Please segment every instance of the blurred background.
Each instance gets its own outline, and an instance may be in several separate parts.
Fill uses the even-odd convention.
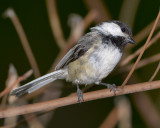
[[[160,0],[87,0],[16,0],[0,0],[0,59],[0,90],[2,91],[7,87],[12,85],[18,78],[27,72],[26,78],[14,87],[16,87],[47,73],[53,71],[56,64],[63,56],[78,40],[82,35],[89,31],[89,28],[101,22],[109,20],[120,20],[129,25],[132,29],[137,46],[127,46],[124,53],[122,60],[116,68],[104,81],[107,83],[114,83],[117,85],[121,85],[135,61],[139,52],[137,53],[138,49],[143,46],[151,30],[154,21],[158,13],[160,5]],[[121,128],[140,128],[144,127],[153,128],[160,128],[160,94],[159,89],[155,90],[127,95],[96,100],[68,106],[47,112],[47,111],[9,118],[1,120],[1,126],[9,127],[28,128],[26,127],[41,128],[61,128],[65,127],[74,128],[110,128],[114,127]],[[8,107],[15,107],[24,104],[39,102],[64,97],[76,92],[76,87],[70,83],[63,81],[56,81],[49,86],[39,90],[32,94],[19,99],[11,97],[6,93],[1,99],[1,109],[4,109]],[[149,81],[157,66],[160,60],[160,21],[159,21],[151,41],[152,45],[146,50],[136,70],[127,84],[146,82]],[[102,86],[92,86],[94,87],[89,87],[84,91],[93,91],[105,88]],[[159,80],[160,76],[159,72],[153,80]],[[135,57],[131,57],[132,53]],[[33,69],[33,75],[31,70],[29,69]]]

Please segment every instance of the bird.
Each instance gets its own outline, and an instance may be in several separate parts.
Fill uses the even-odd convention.
[[[27,93],[31,93],[48,84],[58,79],[64,79],[69,82],[72,82],[75,86],[76,84],[77,90],[78,102],[80,103],[85,100],[83,98],[83,93],[79,87],[81,85],[88,85],[92,84],[99,85],[103,85],[107,87],[111,90],[113,90],[114,94],[116,94],[116,85],[114,84],[109,84],[100,82],[109,75],[118,63],[122,57],[124,47],[129,43],[132,44],[136,44],[134,40],[133,39],[133,35],[131,30],[129,26],[122,22],[117,20],[111,20],[113,21],[109,21],[103,22],[95,26],[90,28],[90,32],[87,33],[79,39],[79,40],[66,54],[60,61],[55,68],[55,71],[40,77],[11,91],[10,95],[15,95],[18,97],[22,96]]]

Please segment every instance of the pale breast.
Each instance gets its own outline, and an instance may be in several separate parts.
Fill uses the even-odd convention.
[[[122,54],[119,49],[112,45],[108,44],[104,44],[99,47],[97,49],[96,47],[93,53],[89,56],[89,61],[93,67],[93,68],[95,71],[95,75],[98,79],[99,81],[107,76],[108,76],[108,75],[115,67],[120,60],[122,55]],[[108,46],[109,45],[111,46]]]
[[[89,50],[88,50],[86,54],[81,57],[68,65],[68,75],[67,79],[68,81],[72,81],[73,83],[86,84],[90,84],[101,81],[104,78],[112,71],[119,61],[122,55],[122,54],[117,48],[110,46],[109,48],[108,44],[104,45],[100,45],[96,44],[96,45]]]

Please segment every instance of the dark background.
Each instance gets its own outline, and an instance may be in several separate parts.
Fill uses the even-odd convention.
[[[46,74],[50,68],[57,55],[60,50],[56,43],[51,30],[47,13],[45,0],[0,0],[0,90],[2,91],[5,86],[5,82],[7,78],[9,64],[13,63],[17,70],[19,75],[21,75],[31,68],[18,36],[12,23],[10,19],[1,17],[3,13],[8,7],[12,7],[15,11],[22,25],[35,57],[42,75]],[[102,99],[64,107],[57,109],[54,115],[50,120],[46,127],[51,128],[54,126],[56,128],[66,127],[79,128],[95,128],[100,126],[100,125],[115,105],[115,97],[110,98]],[[70,29],[67,24],[68,17],[72,13],[76,13],[83,17],[85,17],[88,12],[88,8],[86,6],[84,1],[76,0],[57,0],[56,5],[61,24],[65,38],[67,39],[70,34]],[[144,28],[148,24],[155,19],[158,13],[160,5],[160,0],[141,0],[138,7],[132,30],[134,35]],[[146,123],[143,119],[141,115],[136,108],[132,100],[131,95],[124,96],[130,101],[132,114],[132,127],[139,128],[148,127]],[[138,77],[138,81],[132,81],[132,83],[135,83],[147,81],[153,73],[158,63],[159,62],[154,63],[146,66],[136,71],[136,77]],[[124,1],[122,0],[103,0],[104,3],[108,9],[113,19],[118,20],[121,7]],[[119,85],[122,83],[127,73],[117,75],[114,71],[108,78],[104,80],[105,82],[112,83]],[[147,93],[152,99],[154,104],[159,111],[160,104],[157,103],[157,95],[160,95],[158,89],[153,91],[148,91]],[[144,58],[157,53],[160,51],[160,43],[158,42],[144,54]],[[67,85],[67,86],[63,88],[63,92],[61,96],[66,96],[72,92],[76,91],[75,87],[71,85],[71,83],[63,83]],[[144,43],[146,39],[131,51],[131,53]],[[94,87],[88,91],[90,91],[104,88],[102,87]],[[16,127],[28,127],[25,123]],[[34,78],[33,76],[27,80],[21,83],[25,83]],[[155,78],[159,80],[160,74]],[[91,26],[95,25],[94,22]]]

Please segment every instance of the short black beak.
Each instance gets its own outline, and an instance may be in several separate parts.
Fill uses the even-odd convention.
[[[127,38],[126,41],[127,43],[136,44],[135,41],[131,38]]]

